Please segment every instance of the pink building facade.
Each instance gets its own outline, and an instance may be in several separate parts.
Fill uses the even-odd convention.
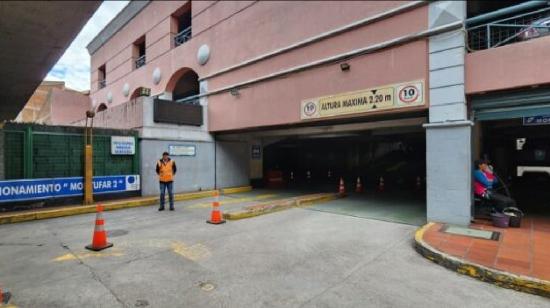
[[[141,136],[143,185],[145,194],[156,193],[154,162],[163,150],[169,150],[186,171],[177,180],[177,191],[244,185],[266,177],[268,147],[286,138],[328,137],[349,134],[390,134],[400,131],[423,134],[425,168],[421,177],[426,180],[427,219],[463,224],[469,222],[471,214],[471,162],[473,155],[481,153],[479,140],[471,100],[482,93],[550,83],[543,65],[546,61],[543,50],[550,40],[545,38],[468,53],[468,39],[465,35],[470,8],[466,2],[444,1],[428,2],[414,1],[136,1],[129,4],[88,46],[91,56],[91,101],[98,113],[96,121],[100,126],[137,129]],[[516,63],[518,52],[530,54]],[[515,74],[503,79],[512,69]],[[194,155],[180,154],[188,150]]]
[[[90,99],[87,93],[80,92],[72,89],[66,88],[64,82],[50,81],[43,81],[39,87],[35,91],[23,109],[16,118],[14,122],[35,123],[51,125],[69,125],[81,119],[85,116],[85,112],[90,109]]]

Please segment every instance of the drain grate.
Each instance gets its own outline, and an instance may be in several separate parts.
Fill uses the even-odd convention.
[[[483,230],[474,229],[470,228],[451,225],[445,225],[442,227],[441,232],[443,232],[451,234],[471,237],[483,239],[490,240],[498,241],[500,237],[500,232]]]
[[[129,233],[127,230],[120,229],[117,229],[113,230],[107,231],[107,236],[110,237],[116,237],[125,235]]]
[[[135,307],[144,307],[149,306],[149,302],[147,300],[139,299],[137,301],[136,299]]]

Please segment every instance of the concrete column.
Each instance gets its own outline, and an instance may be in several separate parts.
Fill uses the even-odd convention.
[[[426,129],[427,165],[427,220],[463,225],[467,225],[470,221],[471,195],[471,122],[467,120],[467,107],[465,97],[464,77],[465,37],[463,32],[459,30],[434,36],[429,39],[429,95],[430,99],[429,118],[429,123],[425,125]],[[464,21],[466,16],[466,1],[438,1],[429,3],[429,28],[437,27],[460,20]]]
[[[245,141],[217,141],[215,147],[216,145],[216,187],[219,188],[245,186],[250,184],[249,176],[250,172],[250,163],[249,143]]]
[[[203,123],[202,128],[204,128],[207,132],[208,124],[208,96],[203,96],[205,97],[201,97],[199,101],[201,103],[199,104],[203,106]],[[199,88],[200,94],[203,94],[208,92],[208,80],[204,80],[199,83]]]

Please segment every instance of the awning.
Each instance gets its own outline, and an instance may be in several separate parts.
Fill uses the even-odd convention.
[[[471,98],[471,102],[474,120],[480,121],[510,119],[541,115],[550,114],[550,89],[546,88],[538,88],[534,89],[508,92],[503,92],[478,95]]]

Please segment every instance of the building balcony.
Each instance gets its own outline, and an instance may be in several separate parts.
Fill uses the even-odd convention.
[[[550,72],[546,69],[550,63],[550,59],[547,52],[550,47],[550,7],[546,1],[528,1],[517,5],[470,18],[466,22],[468,34],[468,48],[470,52],[466,55],[465,66],[466,91],[468,95],[525,88],[534,88],[550,84]]]
[[[200,100],[199,95],[192,95],[194,96],[190,96],[175,100],[175,102],[182,104],[195,105],[200,105]]]
[[[135,67],[136,69],[141,67],[145,65],[146,63],[146,55],[143,55],[141,56],[135,60]]]
[[[176,47],[186,42],[191,39],[192,30],[191,26],[187,28],[175,35],[174,39],[174,43]]]
[[[532,3],[526,3],[471,18],[466,21],[467,29],[467,34],[468,50],[472,52],[494,48],[516,43],[523,42],[549,35],[550,35],[550,8],[543,2],[529,1]],[[503,18],[500,17],[507,16]]]

